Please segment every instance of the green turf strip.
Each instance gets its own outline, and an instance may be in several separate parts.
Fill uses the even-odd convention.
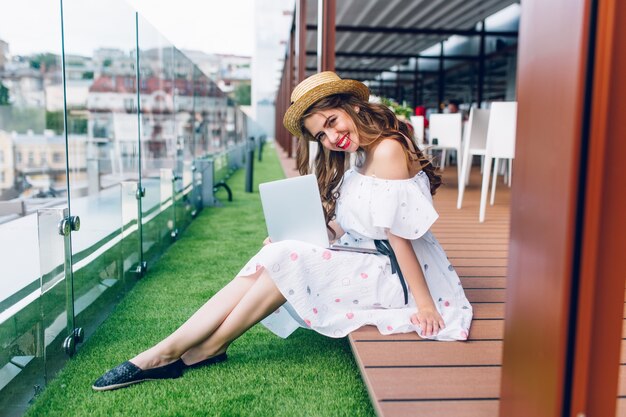
[[[258,192],[251,194],[243,193],[244,173],[241,169],[228,181],[234,192],[234,202],[227,202],[223,191],[224,208],[206,208],[159,261],[122,301],[111,315],[37,399],[26,416],[363,416],[375,415],[346,340],[327,338],[309,330],[299,329],[287,339],[280,339],[260,325],[254,327],[231,345],[227,363],[187,371],[180,379],[147,382],[116,391],[94,392],[90,386],[102,373],[154,344],[173,331],[210,297],[229,281],[260,247],[266,233]],[[273,148],[266,146],[263,162],[255,161],[255,192],[260,182],[283,178],[283,173]]]

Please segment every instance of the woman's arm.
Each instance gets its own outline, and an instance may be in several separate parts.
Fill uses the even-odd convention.
[[[333,220],[332,219],[329,223],[329,227],[335,232],[335,236],[333,238],[333,235],[329,229],[328,233],[329,241],[332,243],[336,240],[340,238],[345,232],[337,222]]]
[[[396,236],[388,232],[388,239],[397,259],[403,275],[417,304],[418,311],[412,318],[413,323],[420,325],[425,335],[432,335],[437,333],[439,329],[445,328],[445,324],[434,303],[426,282],[420,265],[413,250],[411,242],[406,239]],[[382,179],[408,179],[410,175],[405,154],[401,144],[394,140],[382,140],[370,155],[370,172]]]
[[[388,233],[389,242],[394,251],[396,257],[400,268],[410,290],[417,304],[418,312],[412,318],[413,323],[421,325],[424,335],[430,335],[437,334],[439,330],[444,328],[445,324],[441,316],[437,310],[428,287],[420,265],[417,259],[411,243],[409,240]]]

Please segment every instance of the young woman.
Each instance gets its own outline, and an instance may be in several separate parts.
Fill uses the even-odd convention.
[[[299,327],[309,328],[330,337],[342,337],[364,325],[375,325],[382,334],[417,332],[421,337],[443,340],[467,340],[473,311],[464,294],[460,281],[442,248],[429,230],[438,216],[432,205],[432,196],[441,182],[433,167],[416,146],[407,127],[385,106],[368,102],[369,90],[364,84],[353,80],[343,80],[331,72],[323,72],[305,79],[293,91],[291,105],[284,116],[284,126],[295,136],[300,138],[297,157],[300,174],[309,174],[309,140],[320,144],[315,160],[315,169],[330,235],[340,243],[378,248],[379,254],[333,251],[300,241],[269,242],[245,265],[237,277],[216,294],[176,331],[155,346],[108,372],[94,383],[94,390],[110,390],[150,379],[177,378],[188,368],[218,363],[227,359],[226,350],[235,339],[259,321],[276,334],[285,338]],[[349,154],[357,154],[355,167],[349,168]]]

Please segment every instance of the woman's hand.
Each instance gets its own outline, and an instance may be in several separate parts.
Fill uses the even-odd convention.
[[[411,316],[411,322],[421,327],[424,336],[433,336],[437,334],[440,330],[445,328],[445,324],[441,316],[434,306],[430,307],[418,309],[418,312]]]
[[[264,246],[272,243],[271,239],[269,238],[271,237],[266,237],[263,242],[263,244]]]

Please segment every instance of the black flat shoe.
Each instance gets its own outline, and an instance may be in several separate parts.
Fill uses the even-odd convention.
[[[185,365],[181,358],[167,365],[155,368],[144,370],[141,369],[129,361],[124,362],[106,373],[93,384],[92,388],[97,391],[113,390],[148,380],[165,379],[173,379],[182,376]]]
[[[196,363],[189,365],[184,364],[185,368],[190,369],[197,368],[222,362],[226,360],[227,360],[227,355],[224,351],[224,353],[214,356]]]

